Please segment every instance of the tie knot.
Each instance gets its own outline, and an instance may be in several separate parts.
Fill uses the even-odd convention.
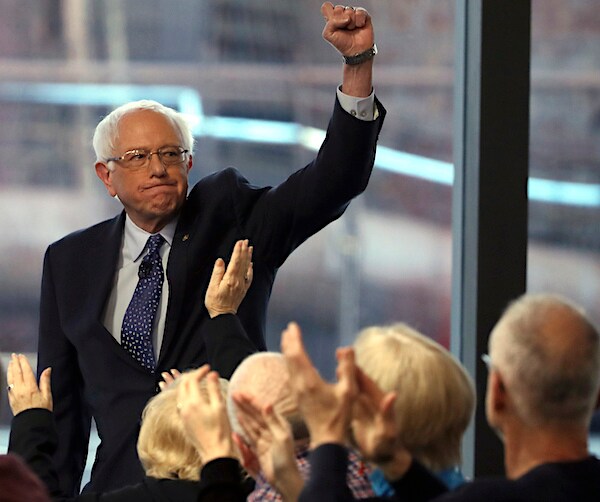
[[[156,253],[159,248],[160,250],[160,248],[164,242],[165,241],[161,234],[156,234],[150,236],[147,241],[148,255],[150,255]]]

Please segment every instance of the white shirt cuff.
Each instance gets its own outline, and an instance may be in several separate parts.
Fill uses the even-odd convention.
[[[374,91],[372,91],[370,95],[366,97],[361,97],[361,98],[344,94],[341,90],[341,86],[338,86],[337,91],[337,97],[340,104],[343,109],[360,120],[369,121],[375,120],[378,116],[378,111],[375,104]]]

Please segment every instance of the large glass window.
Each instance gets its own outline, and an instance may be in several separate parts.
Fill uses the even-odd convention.
[[[93,170],[92,133],[97,121],[113,107],[131,99],[153,98],[189,114],[194,121],[197,143],[192,181],[226,166],[236,166],[255,184],[277,184],[311,159],[326,127],[342,72],[341,57],[322,40],[321,0],[265,2],[261,0],[116,0],[12,1],[2,2],[0,21],[0,122],[0,204],[8,229],[0,244],[0,349],[4,362],[13,350],[36,354],[38,294],[43,254],[48,244],[68,233],[116,214],[121,206],[108,197]],[[375,68],[375,91],[388,112],[381,138],[377,164],[367,191],[351,205],[346,215],[301,246],[283,266],[276,281],[269,310],[268,346],[277,351],[281,329],[292,318],[302,324],[317,365],[326,376],[333,376],[334,347],[351,341],[361,326],[404,320],[448,346],[449,340],[451,240],[451,218],[454,1],[382,2],[371,0],[362,3],[373,15],[379,51]],[[10,414],[4,402],[1,410],[5,424]]]
[[[600,237],[598,221],[600,206],[600,56],[596,48],[600,42],[600,16],[597,3],[592,0],[534,0],[532,4],[532,65],[530,170],[532,178],[529,185],[530,210],[528,268],[528,289],[535,291],[551,291],[563,294],[583,305],[596,323],[600,322]],[[594,421],[592,429],[595,434],[600,434],[600,415]],[[600,450],[600,443],[595,439],[594,448]]]

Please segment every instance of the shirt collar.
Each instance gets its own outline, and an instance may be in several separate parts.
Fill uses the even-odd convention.
[[[137,261],[142,255],[148,239],[153,234],[151,234],[140,228],[134,223],[128,215],[126,215],[124,230],[124,243],[123,248],[124,252],[123,256],[125,261]],[[165,240],[168,245],[172,245],[177,223],[176,217],[158,232]]]

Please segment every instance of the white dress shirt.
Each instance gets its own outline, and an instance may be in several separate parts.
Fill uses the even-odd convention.
[[[148,238],[152,235],[136,226],[127,214],[125,222],[123,237],[114,279],[112,291],[106,306],[103,318],[103,323],[106,329],[110,332],[117,342],[121,343],[121,328],[126,310],[132,298],[139,279],[138,274],[139,266],[143,257],[148,252],[145,248]],[[177,218],[169,223],[159,232],[166,241],[160,249],[163,267],[164,281],[160,300],[152,330],[152,340],[156,361],[160,352],[164,330],[169,294],[168,282],[166,278],[166,272],[168,260],[177,223]]]

